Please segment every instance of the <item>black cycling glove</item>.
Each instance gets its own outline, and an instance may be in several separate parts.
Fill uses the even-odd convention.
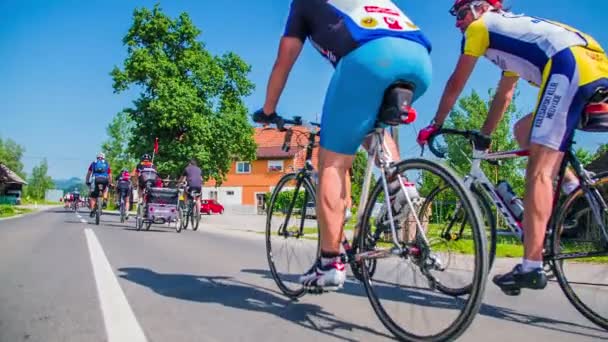
[[[254,113],[252,117],[254,122],[258,123],[267,124],[275,124],[279,129],[283,129],[284,124],[284,120],[278,115],[274,112],[268,115],[264,113],[263,109],[260,109],[255,112]]]

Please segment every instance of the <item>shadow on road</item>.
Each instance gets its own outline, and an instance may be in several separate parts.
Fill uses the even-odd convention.
[[[561,332],[576,335],[608,340],[605,334],[605,331],[592,325],[592,323],[585,325],[533,315],[522,313],[512,309],[487,304],[483,303],[478,314],[508,321]],[[377,280],[374,287],[377,292],[381,294],[382,300],[401,301],[414,305],[458,310],[465,305],[464,299],[447,296],[427,288],[405,287],[404,286],[398,287],[394,284]],[[367,297],[363,285],[354,278],[349,278],[340,293],[350,295]],[[273,279],[270,271],[257,269],[245,269],[241,272],[256,274],[268,279]],[[295,275],[291,275],[283,277],[293,282],[296,277]]]
[[[320,332],[329,336],[350,341],[358,340],[339,335],[341,331],[351,332],[357,330],[392,339],[392,336],[368,327],[352,324],[339,320],[318,305],[298,303],[274,294],[268,289],[240,281],[231,277],[217,276],[204,276],[181,274],[169,274],[157,273],[152,270],[144,268],[120,268],[120,277],[149,288],[161,295],[186,300],[207,303],[216,303],[233,308],[257,312],[262,311],[287,320],[305,328]]]

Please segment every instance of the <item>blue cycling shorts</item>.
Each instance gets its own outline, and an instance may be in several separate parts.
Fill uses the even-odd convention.
[[[432,69],[430,57],[426,48],[418,43],[400,38],[384,37],[366,43],[342,58],[336,67],[335,72],[330,82],[326,95],[322,113],[320,146],[333,152],[350,155],[354,155],[366,135],[373,129],[383,98],[385,90],[393,83],[397,81],[405,81],[415,84],[414,100],[421,96],[427,89],[431,81]]]

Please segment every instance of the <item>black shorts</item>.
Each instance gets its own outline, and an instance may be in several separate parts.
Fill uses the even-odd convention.
[[[98,198],[99,196],[99,185],[101,185],[101,190],[104,192],[109,183],[109,181],[107,177],[100,176],[96,176],[94,182],[94,187],[92,191],[91,192],[90,197],[94,198]]]
[[[190,195],[194,192],[197,193],[199,197],[202,193],[202,188],[199,186],[188,186],[187,192],[190,199],[194,197]]]

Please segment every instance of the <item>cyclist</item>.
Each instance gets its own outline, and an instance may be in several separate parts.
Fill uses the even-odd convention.
[[[553,21],[522,15],[517,15],[503,10],[499,0],[457,0],[449,12],[457,18],[456,25],[463,33],[462,53],[451,77],[447,83],[433,121],[430,125],[419,132],[418,142],[424,145],[430,135],[441,127],[465,85],[479,57],[485,56],[503,70],[502,76],[481,133],[489,136],[494,130],[511,101],[517,81],[521,77],[541,89],[535,114],[524,118],[515,125],[515,136],[522,147],[528,148],[529,154],[524,201],[525,213],[523,222],[524,236],[524,257],[521,264],[516,265],[511,272],[495,276],[493,280],[504,292],[523,288],[542,289],[546,286],[547,278],[543,271],[542,255],[545,231],[552,207],[553,185],[565,150],[583,111],[583,107],[599,86],[608,86],[608,59],[603,49],[593,38],[573,28]],[[573,182],[574,175],[569,174],[565,191],[570,191],[579,184]]]
[[[142,199],[143,190],[148,186],[154,186],[158,183],[159,179],[156,167],[153,163],[150,155],[146,153],[147,154],[142,155],[140,162],[136,167],[133,172],[133,177],[137,183],[138,187],[138,193],[139,203],[143,203],[143,197]]]
[[[116,189],[119,196],[119,202],[120,204],[120,199],[124,199],[125,203],[125,208],[126,214],[125,219],[129,219],[130,201],[130,195],[132,191],[131,178],[129,171],[127,169],[123,169],[117,176],[116,183],[117,184]]]
[[[409,81],[415,85],[414,100],[426,91],[431,78],[430,43],[404,12],[391,1],[357,0],[293,0],[285,30],[279,44],[278,54],[268,82],[266,98],[263,108],[254,113],[253,118],[255,122],[281,124],[281,119],[276,113],[276,107],[289,73],[299,54],[307,37],[315,48],[336,68],[327,91],[322,113],[319,159],[318,217],[321,236],[321,256],[312,269],[300,277],[300,282],[306,286],[333,289],[341,287],[345,278],[345,269],[340,257],[340,244],[349,183],[346,179],[347,170],[352,166],[355,153],[365,137],[373,128],[386,89],[396,81]],[[386,139],[391,156],[398,157],[398,151],[393,140]]]
[[[110,164],[105,160],[105,154],[101,151],[97,156],[96,160],[90,164],[86,177],[87,182],[87,186],[91,187],[91,191],[89,197],[89,205],[91,209],[90,216],[91,217],[95,216],[97,198],[99,197],[99,191],[98,186],[99,184],[103,185],[103,192],[102,197],[105,202],[107,198],[108,185],[112,184]],[[90,180],[92,176],[93,181]]]
[[[201,195],[203,182],[202,173],[201,169],[197,166],[197,162],[195,158],[191,158],[188,165],[184,170],[183,173],[178,182],[178,183],[182,184],[185,180],[187,184],[187,188],[186,190],[189,197],[192,192],[196,192],[198,194],[195,198],[196,204],[200,211],[201,203]]]
[[[72,193],[72,196],[74,203],[75,206],[78,207],[80,203],[80,194],[79,189],[75,187]]]

